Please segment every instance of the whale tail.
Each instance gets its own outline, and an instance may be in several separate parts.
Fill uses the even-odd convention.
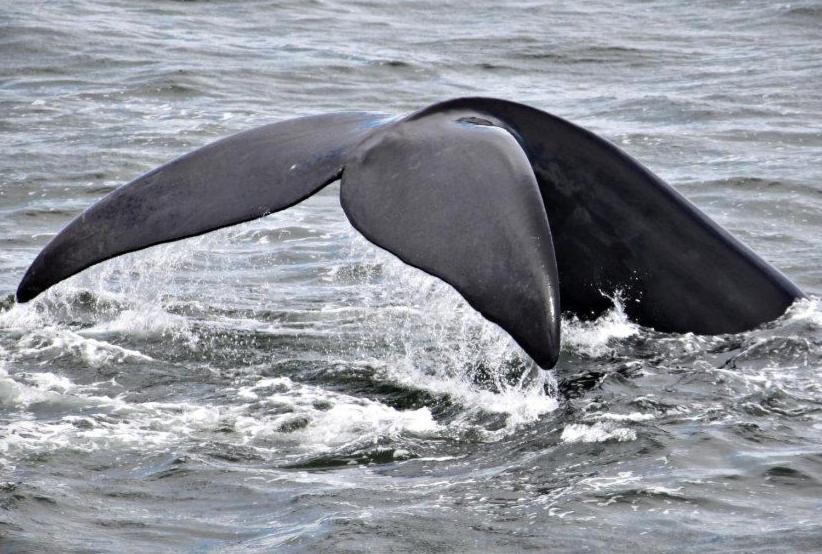
[[[585,317],[596,316],[609,306],[608,297],[620,291],[626,300],[626,312],[638,323],[664,331],[712,334],[744,331],[777,317],[802,293],[794,284],[631,157],[607,141],[560,118],[518,103],[486,98],[464,98],[439,103],[402,118],[370,113],[343,113],[306,117],[268,125],[215,142],[169,163],[110,193],[66,226],[38,255],[19,284],[17,299],[24,303],[57,283],[97,263],[119,255],[251,220],[292,206],[341,177],[341,202],[350,221],[366,238],[410,264],[446,281],[485,317],[503,327],[542,368],[553,367],[560,351],[560,309]]]
[[[92,206],[70,223],[47,245],[30,266],[18,288],[17,299],[22,302],[28,301],[55,284],[101,261],[151,246],[193,236],[260,217],[289,207],[310,196],[339,177],[346,159],[356,145],[387,117],[379,114],[346,113],[306,117],[272,124],[237,134],[208,145],[162,166],[117,189]]]

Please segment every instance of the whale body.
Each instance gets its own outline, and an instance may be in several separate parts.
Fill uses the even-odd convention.
[[[251,220],[293,206],[339,178],[342,207],[353,226],[373,243],[453,286],[481,315],[503,328],[542,369],[555,366],[560,351],[560,316],[565,311],[584,318],[595,317],[611,306],[610,296],[621,294],[627,315],[637,323],[666,332],[713,334],[742,332],[779,317],[803,293],[796,285],[694,206],[679,193],[612,143],[566,120],[522,104],[491,98],[458,98],[400,117],[377,113],[345,112],[291,119],[233,135],[178,158],[111,192],[71,222],[47,244],[24,275],[16,294],[18,301],[27,302],[48,288],[90,266],[119,255]]]

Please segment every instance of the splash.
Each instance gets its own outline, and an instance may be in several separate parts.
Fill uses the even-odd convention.
[[[233,428],[241,434],[244,443],[263,447],[282,440],[299,441],[303,448],[314,453],[341,450],[380,444],[384,439],[394,439],[407,434],[418,436],[436,436],[441,428],[434,420],[429,409],[398,410],[375,401],[329,391],[318,387],[296,383],[286,377],[260,379],[252,385],[238,388],[238,397],[253,401],[233,410]]]
[[[85,271],[51,288],[33,301],[26,304],[14,304],[0,315],[0,328],[19,339],[21,355],[43,355],[68,353],[95,367],[129,358],[151,359],[142,353],[107,342],[108,337],[173,340],[194,348],[198,341],[189,319],[171,313],[168,298],[188,291],[176,283],[175,276],[192,266],[199,250],[208,248],[203,238],[180,244],[162,246],[113,259]]]
[[[264,378],[229,391],[226,396],[241,399],[239,403],[191,401],[165,402],[130,402],[126,395],[108,396],[100,393],[112,383],[78,385],[64,376],[47,372],[10,374],[4,369],[0,369],[0,405],[6,409],[58,415],[44,419],[18,418],[6,425],[0,436],[0,460],[9,463],[20,456],[63,450],[87,452],[102,449],[132,450],[142,452],[162,452],[182,444],[194,445],[215,440],[227,446],[247,446],[259,452],[274,456],[297,445],[304,454],[337,452],[376,445],[405,436],[432,438],[438,436],[442,429],[434,420],[428,408],[397,410],[378,402],[295,383],[287,378]]]
[[[807,298],[797,300],[792,306],[790,306],[781,320],[783,326],[803,325],[807,326],[809,330],[819,331],[822,327],[822,299],[816,296],[811,296]]]
[[[581,424],[570,424],[566,426],[561,435],[561,441],[568,443],[591,443],[611,441],[623,442],[636,440],[637,436],[634,430],[623,427],[617,427],[607,422],[598,422],[591,425]]]
[[[502,414],[505,418],[504,428],[488,436],[498,438],[557,409],[556,383],[552,373],[538,370],[518,345],[501,328],[480,316],[455,289],[436,278],[406,265],[390,254],[374,247],[358,236],[352,236],[352,255],[363,267],[372,268],[362,279],[364,301],[375,308],[374,315],[364,322],[368,337],[383,337],[388,346],[384,361],[383,378],[402,386],[446,396],[464,408],[461,419],[466,425],[476,421],[483,414]],[[385,308],[404,306],[402,310]]]
[[[583,321],[574,316],[562,319],[562,348],[594,359],[612,354],[615,350],[615,342],[638,334],[641,327],[630,321],[625,313],[623,300],[618,292],[612,296],[607,297],[613,302],[613,307],[593,321]]]

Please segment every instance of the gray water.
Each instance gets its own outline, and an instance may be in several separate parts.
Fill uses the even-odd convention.
[[[0,548],[3,552],[330,551],[813,551],[822,548],[822,6],[817,2],[726,1],[695,3],[677,0],[571,3],[310,1],[262,2],[0,1]],[[453,290],[372,246],[354,232],[340,209],[336,184],[292,210],[209,235],[128,255],[86,271],[28,305],[15,305],[12,295],[26,267],[51,236],[97,198],[160,163],[227,134],[284,118],[338,110],[406,112],[445,98],[486,94],[525,102],[589,127],[631,153],[799,284],[809,295],[778,320],[744,334],[714,337],[663,334],[631,324],[618,304],[595,322],[564,321],[563,353],[556,370],[526,384],[515,379],[527,360],[506,335],[477,316]]]

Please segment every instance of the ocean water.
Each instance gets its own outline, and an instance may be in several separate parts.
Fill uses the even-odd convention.
[[[681,0],[563,2],[307,1],[198,2],[87,0],[51,2],[0,2],[0,552],[282,552],[819,551],[822,545],[822,6],[817,2],[722,1],[698,4]],[[78,274],[28,305],[15,305],[12,292],[37,252],[70,219],[115,187],[187,151],[233,132],[299,115],[348,109],[404,113],[448,97],[492,95],[527,103],[584,125],[628,151],[791,278],[809,295],[776,321],[737,336],[666,335],[632,324],[619,304],[594,322],[564,320],[563,352],[557,368],[532,380],[517,379],[527,359],[505,334],[473,312],[455,291],[367,243],[351,227],[340,209],[337,184],[288,211],[215,233],[125,256]]]

